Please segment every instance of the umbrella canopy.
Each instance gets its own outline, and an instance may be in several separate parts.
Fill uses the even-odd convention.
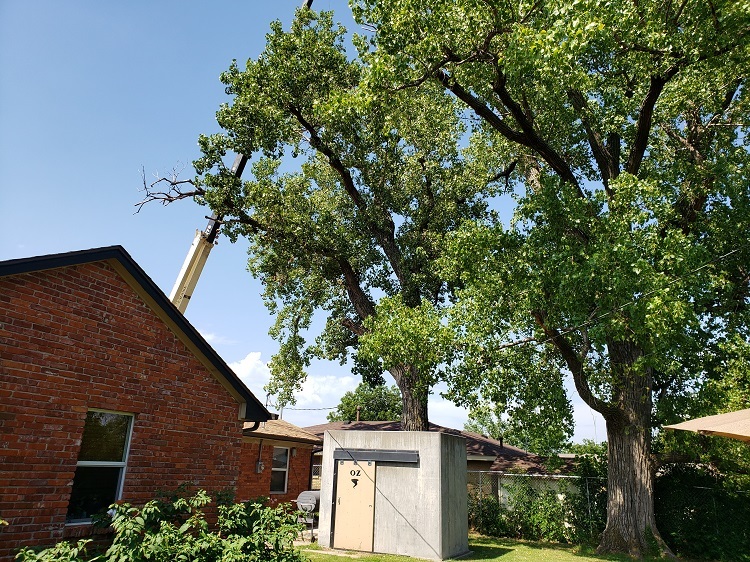
[[[682,430],[698,432],[702,434],[722,436],[740,440],[750,443],[750,408],[738,411],[693,419],[677,424],[664,426],[665,429]]]

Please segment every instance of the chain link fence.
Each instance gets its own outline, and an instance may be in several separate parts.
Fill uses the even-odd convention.
[[[606,514],[606,480],[598,477],[589,477],[469,471],[467,475],[469,519],[469,525],[480,533],[497,536],[563,542],[579,542],[586,541],[600,533],[604,526]]]
[[[311,490],[321,490],[321,473],[322,465],[312,465],[311,470]]]

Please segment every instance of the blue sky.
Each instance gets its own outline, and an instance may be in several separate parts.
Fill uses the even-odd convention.
[[[91,0],[0,0],[0,226],[0,260],[121,244],[168,295],[196,231],[205,227],[207,210],[187,200],[167,207],[152,203],[136,214],[136,204],[142,196],[142,168],[148,182],[177,168],[185,178],[194,175],[190,163],[198,154],[197,135],[217,131],[214,115],[220,103],[228,100],[218,76],[236,58],[241,64],[262,52],[270,22],[276,18],[288,25],[300,0],[195,2],[130,0],[126,2],[98,2]],[[245,270],[247,244],[220,239],[209,260],[185,315],[263,401],[267,370],[264,366],[278,346],[266,333],[272,321],[260,300],[260,285]],[[305,391],[298,396],[297,409],[334,407],[343,393],[354,388],[358,381],[341,365],[322,362],[313,364]],[[435,396],[430,405],[431,422],[461,428],[467,413]],[[604,423],[587,408],[577,407],[577,439],[605,439]],[[357,30],[344,0],[314,0],[314,8],[331,10],[349,30]],[[325,422],[326,410],[286,410],[283,418],[302,426]]]

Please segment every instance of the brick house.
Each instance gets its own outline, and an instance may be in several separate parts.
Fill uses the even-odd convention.
[[[159,490],[172,490],[183,481],[212,492],[249,487],[249,476],[240,474],[246,442],[253,428],[273,417],[128,254],[118,246],[97,249],[0,262],[0,517],[10,524],[0,531],[0,560],[10,560],[17,547],[43,545],[92,533],[91,516],[118,499],[138,504],[152,499]]]
[[[284,420],[269,420],[253,431],[245,428],[242,441],[242,453],[243,463],[237,489],[237,497],[244,500],[263,496],[269,498],[271,504],[296,500],[300,493],[311,488],[311,464],[314,449],[322,446],[322,439]]]

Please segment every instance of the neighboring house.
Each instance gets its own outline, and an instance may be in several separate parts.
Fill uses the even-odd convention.
[[[50,545],[62,539],[84,536],[92,532],[91,518],[115,500],[142,503],[154,498],[159,490],[173,490],[182,482],[213,492],[242,489],[248,477],[240,469],[255,462],[244,455],[252,432],[242,431],[246,421],[265,422],[273,417],[121,246],[98,249],[0,262],[0,518],[10,523],[0,530],[0,560],[9,560],[19,546]]]
[[[500,441],[468,431],[461,431],[429,423],[429,430],[463,437],[466,441],[468,471],[485,471],[520,472],[530,474],[545,474],[544,459],[538,456],[518,448],[504,444]],[[401,424],[397,421],[361,421],[359,422],[335,422],[307,427],[305,430],[322,438],[326,430],[381,431],[401,431]],[[314,465],[318,465],[321,461],[314,461]]]
[[[310,489],[312,455],[314,448],[322,446],[322,440],[313,434],[283,420],[271,420],[264,423],[256,430],[250,431],[251,424],[247,424],[242,441],[242,456],[243,462],[236,497],[243,500],[259,497],[269,497],[272,504],[295,501],[301,492]]]

